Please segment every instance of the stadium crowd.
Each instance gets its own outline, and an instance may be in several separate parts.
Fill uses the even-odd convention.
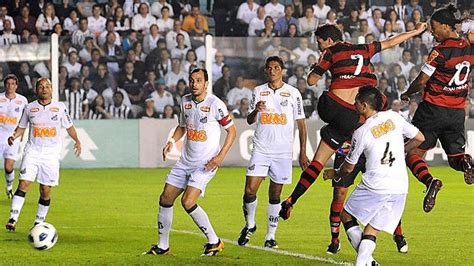
[[[193,68],[203,66],[205,57],[204,36],[210,33],[217,37],[230,36],[251,41],[243,55],[213,49],[213,92],[224,101],[235,118],[246,118],[253,87],[265,80],[261,64],[252,64],[256,59],[278,54],[284,61],[286,68],[285,81],[301,91],[306,118],[318,119],[316,108],[320,94],[328,88],[331,78],[327,73],[316,86],[308,87],[305,78],[311,65],[321,56],[313,35],[318,25],[337,24],[343,32],[344,40],[356,43],[367,43],[386,39],[402,32],[413,30],[416,23],[425,21],[435,9],[450,1],[444,0],[361,0],[357,1],[337,0],[216,0],[212,1],[178,0],[69,0],[38,1],[16,0],[12,1],[0,1],[0,46],[8,46],[20,43],[35,43],[54,32],[60,35],[59,99],[65,102],[73,119],[150,118],[172,119],[177,117],[182,96],[188,92],[188,72]],[[374,56],[372,61],[379,83],[379,89],[385,93],[392,109],[400,112],[410,121],[417,107],[419,98],[407,104],[400,101],[400,96],[419,72],[434,43],[431,33],[427,30],[423,34]],[[50,61],[34,62],[9,62],[0,64],[0,80],[10,73],[15,73],[19,79],[18,92],[31,100],[35,97],[33,85],[38,77],[50,77]],[[457,4],[463,15],[473,14],[474,4],[468,0],[458,0]],[[462,35],[474,23],[468,20],[457,28]],[[466,103],[466,115],[473,116],[474,110],[469,99]],[[232,42],[232,38],[222,38],[227,42]]]

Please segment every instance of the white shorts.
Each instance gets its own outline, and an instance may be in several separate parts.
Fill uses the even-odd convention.
[[[378,194],[364,188],[357,186],[351,194],[345,204],[344,209],[358,220],[365,226],[369,224],[377,230],[384,231],[392,235],[401,219],[404,209],[407,194]]]
[[[52,158],[42,157],[36,154],[31,154],[25,153],[20,167],[20,171],[19,180],[26,180],[32,182],[36,179],[39,184],[50,186],[57,186],[59,183],[59,171],[60,163],[58,158]]]
[[[15,141],[12,146],[11,146],[7,144],[1,144],[0,147],[0,153],[4,159],[10,159],[16,161],[19,151],[20,147],[20,143],[19,141]]]
[[[205,171],[204,164],[199,165],[195,166],[190,166],[184,163],[179,159],[176,164],[170,171],[166,178],[166,183],[179,188],[184,189],[188,186],[194,187],[201,190],[201,195],[204,196],[205,189],[207,185],[214,176],[216,174],[217,170],[210,172]]]
[[[292,159],[280,159],[270,158],[267,156],[257,153],[253,153],[249,161],[246,173],[247,176],[264,177],[269,176],[271,180],[275,183],[280,184],[292,184]]]

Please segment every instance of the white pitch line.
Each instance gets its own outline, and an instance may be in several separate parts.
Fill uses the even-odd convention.
[[[300,258],[316,261],[334,264],[339,265],[354,265],[351,263],[343,261],[339,261],[329,258],[322,257],[310,255],[302,253],[291,252],[284,250],[267,248],[248,244],[242,247],[247,248],[263,251],[275,253],[282,255]],[[67,229],[78,229],[85,228],[104,229],[123,228],[123,226],[92,226],[84,227],[66,226],[62,226],[58,228]],[[172,232],[191,235],[202,237],[204,238],[203,234],[199,232],[184,230],[171,229]],[[234,245],[239,246],[237,242],[229,239],[221,238],[225,243],[229,243]],[[157,226],[129,226],[128,228],[132,227],[139,228],[157,228]]]

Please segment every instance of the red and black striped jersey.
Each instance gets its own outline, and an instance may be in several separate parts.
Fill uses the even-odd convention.
[[[440,44],[434,47],[429,56],[426,63],[422,68],[422,72],[426,74],[430,77],[423,92],[423,100],[435,105],[452,108],[464,108],[466,97],[468,96],[470,87],[470,69],[474,62],[474,46],[465,40],[460,39],[447,39]]]
[[[311,68],[313,72],[321,76],[328,70],[331,72],[332,78],[330,89],[347,89],[368,85],[377,86],[377,79],[375,74],[373,74],[373,67],[369,60],[376,54],[381,51],[381,42],[375,42],[368,44],[353,44],[346,42],[339,42],[334,45],[324,50],[321,55],[318,63]]]

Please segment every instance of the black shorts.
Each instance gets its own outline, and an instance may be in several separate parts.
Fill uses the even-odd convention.
[[[327,123],[320,131],[321,139],[335,150],[342,146],[343,143],[350,140],[354,131],[361,125],[363,124],[363,119],[356,110],[354,106],[345,102],[330,92],[323,92],[319,99],[317,109],[319,115],[324,122]]]
[[[366,159],[364,155],[362,155],[359,159],[353,171],[349,174],[343,178],[338,179],[337,182],[334,178],[332,181],[332,187],[337,188],[347,188],[351,186],[354,182],[359,172],[365,172],[365,167]],[[344,161],[346,157],[346,155],[341,153],[336,153],[335,156],[334,164],[334,169],[336,169],[340,167]]]
[[[444,150],[448,156],[454,156],[465,153],[465,116],[464,109],[452,108],[437,106],[425,101],[422,101],[415,113],[412,123],[423,133],[425,140],[418,148],[421,150],[426,151],[435,147],[438,139],[439,139]]]

